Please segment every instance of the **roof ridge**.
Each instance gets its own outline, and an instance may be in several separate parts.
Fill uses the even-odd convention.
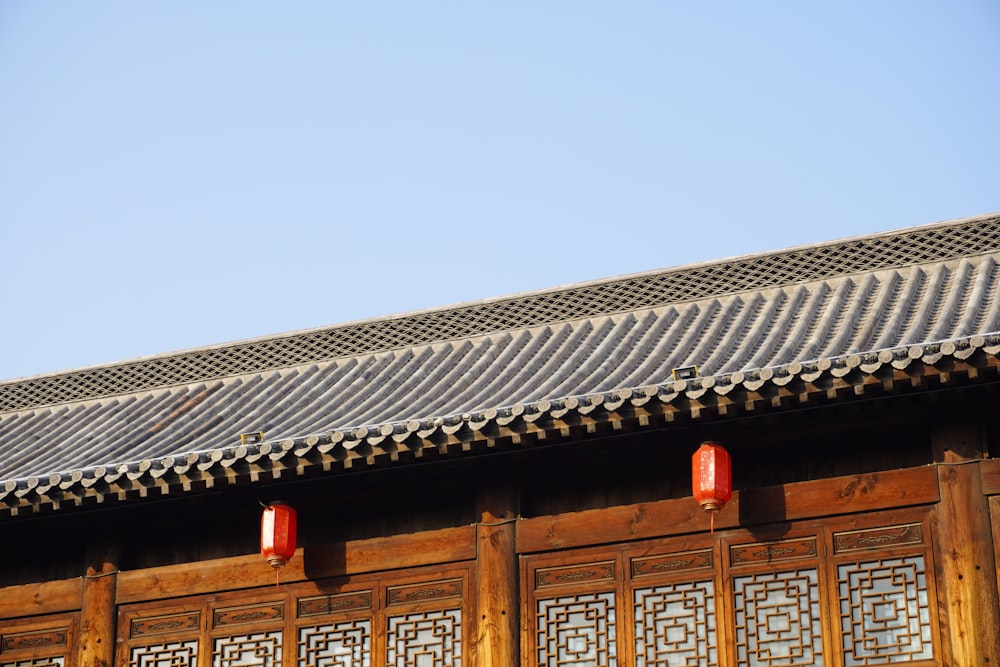
[[[840,276],[958,258],[1000,249],[1000,212],[929,225],[624,276],[446,307],[281,335],[4,382],[0,382],[0,412],[4,412],[141,391],[419,345],[675,303]]]

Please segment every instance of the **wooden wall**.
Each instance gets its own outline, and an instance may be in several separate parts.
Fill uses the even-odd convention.
[[[470,579],[483,625],[475,627],[482,644],[475,665],[505,665],[516,655],[517,557],[576,548],[706,532],[707,519],[690,500],[690,454],[701,440],[724,442],[733,455],[738,493],[716,524],[720,531],[782,525],[803,519],[915,506],[930,508],[937,578],[941,595],[942,642],[952,664],[983,664],[985,657],[1000,662],[1000,608],[996,553],[1000,545],[1000,459],[994,459],[1000,411],[991,410],[992,392],[976,396],[916,398],[799,411],[753,419],[679,424],[672,427],[433,463],[255,488],[246,487],[100,510],[0,521],[0,618],[11,628],[44,614],[70,614],[71,637],[86,667],[109,659],[98,639],[109,630],[88,620],[110,607],[231,589],[252,589],[274,583],[257,554],[260,503],[282,498],[299,508],[301,554],[282,575],[288,583],[445,563],[475,563]]]

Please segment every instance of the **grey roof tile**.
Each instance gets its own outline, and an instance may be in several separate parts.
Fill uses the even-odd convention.
[[[520,327],[483,322],[478,331],[462,320],[479,306],[436,312],[439,337],[390,349],[379,347],[312,360],[300,347],[347,334],[331,330],[98,369],[85,369],[76,377],[56,377],[60,386],[93,386],[87,398],[0,411],[0,507],[12,512],[40,505],[77,504],[87,497],[121,498],[224,483],[242,475],[265,480],[319,466],[322,471],[441,454],[507,429],[570,428],[610,418],[617,409],[654,409],[671,415],[678,397],[691,402],[692,413],[722,396],[800,381],[806,392],[824,376],[853,379],[860,391],[886,366],[905,371],[914,364],[1000,354],[1000,219],[954,222],[953,228],[981,230],[981,247],[945,224],[915,231],[917,262],[902,252],[906,234],[891,236],[895,263],[861,271],[853,255],[859,246],[871,254],[890,245],[884,235],[853,241],[838,249],[828,244],[777,255],[725,261],[714,267],[729,274],[731,290],[721,291],[709,264],[677,271],[670,293],[684,296],[667,302],[640,303],[625,294],[661,280],[659,274],[590,284],[542,304],[554,310],[533,319],[522,311],[542,308],[540,293],[525,296],[522,304],[505,303],[500,315],[522,312]],[[143,379],[135,390],[107,396],[119,375],[163,374],[158,387]],[[14,388],[45,399],[62,394],[30,379]],[[214,359],[231,371],[230,358],[241,368],[265,358],[264,368],[225,375],[209,363]],[[927,259],[937,238],[951,238],[951,256]],[[703,377],[675,383],[672,369],[696,365]],[[264,431],[266,443],[241,446],[240,433]],[[426,316],[419,314],[385,325],[394,331]],[[707,286],[700,297],[691,284]],[[353,330],[373,330],[363,322]]]

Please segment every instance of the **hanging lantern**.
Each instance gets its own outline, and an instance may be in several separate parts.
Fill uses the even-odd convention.
[[[275,501],[264,508],[261,523],[261,554],[274,569],[282,568],[293,556],[296,548],[297,526],[297,518],[295,509],[281,501]]]
[[[714,517],[732,497],[732,476],[730,455],[723,447],[713,442],[704,442],[692,457],[692,487],[694,496],[704,510],[711,514],[711,529],[714,533]]]

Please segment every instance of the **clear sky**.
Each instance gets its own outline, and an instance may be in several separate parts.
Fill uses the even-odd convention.
[[[35,375],[655,269],[940,221],[1000,210],[1000,5],[993,0],[785,2],[435,2],[80,1],[0,0],[0,380]]]

